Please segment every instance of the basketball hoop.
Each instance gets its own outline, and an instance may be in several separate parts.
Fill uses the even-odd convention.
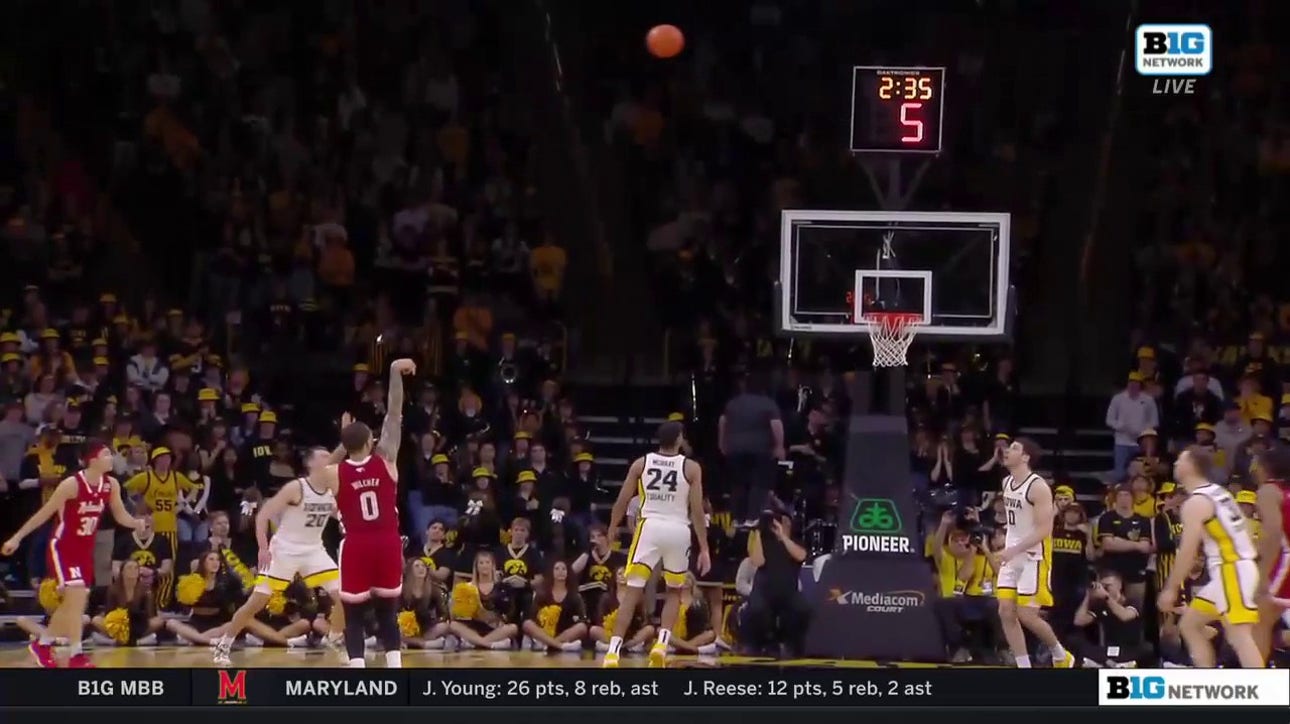
[[[923,318],[923,314],[898,312],[871,312],[863,315],[863,322],[867,328],[873,348],[873,363],[875,368],[899,367],[907,364],[907,351]]]

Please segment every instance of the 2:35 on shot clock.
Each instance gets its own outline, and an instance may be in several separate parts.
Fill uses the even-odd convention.
[[[855,66],[853,70],[852,109],[850,149],[856,153],[937,153],[941,151],[944,85],[944,67],[928,67]]]

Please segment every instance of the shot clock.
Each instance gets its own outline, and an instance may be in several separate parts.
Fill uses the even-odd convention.
[[[941,131],[944,84],[944,67],[905,67],[857,66],[853,68],[852,111],[850,147],[853,153],[939,153],[941,149]]]

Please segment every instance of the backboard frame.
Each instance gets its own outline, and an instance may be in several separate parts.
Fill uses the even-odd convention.
[[[796,231],[801,223],[905,223],[922,224],[945,223],[993,225],[999,229],[999,251],[993,276],[995,307],[989,324],[976,327],[964,327],[930,323],[919,326],[919,339],[939,341],[996,342],[1010,341],[1016,308],[1015,295],[1009,277],[1011,214],[1004,212],[924,212],[867,210],[789,209],[781,212],[780,246],[780,266],[774,312],[777,330],[782,336],[826,338],[868,337],[863,321],[831,323],[796,323],[792,321],[789,294],[795,272],[795,264],[792,255]]]

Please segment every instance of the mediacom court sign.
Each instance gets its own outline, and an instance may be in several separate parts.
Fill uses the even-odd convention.
[[[862,498],[856,500],[849,526],[850,532],[842,534],[840,552],[862,552],[912,554],[917,550],[903,528],[903,523],[895,501],[885,498]]]

